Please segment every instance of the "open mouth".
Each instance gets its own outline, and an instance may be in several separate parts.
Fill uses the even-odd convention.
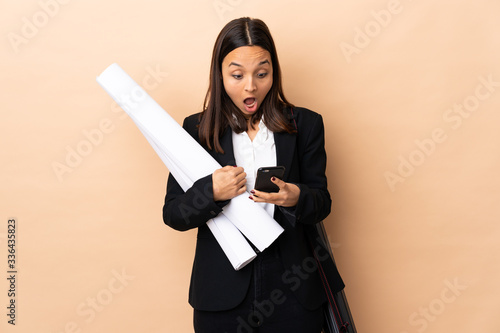
[[[256,98],[246,98],[244,101],[245,106],[249,108],[253,108],[255,106],[257,102]]]

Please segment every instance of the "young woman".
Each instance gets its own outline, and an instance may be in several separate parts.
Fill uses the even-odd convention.
[[[198,229],[197,243],[188,301],[194,307],[194,326],[197,333],[250,332],[272,332],[321,333],[323,321],[322,305],[327,301],[315,260],[331,263],[330,268],[333,293],[345,287],[327,252],[316,241],[315,225],[330,214],[331,201],[325,176],[326,158],[322,117],[313,111],[294,106],[288,102],[283,93],[280,68],[274,42],[265,23],[258,19],[240,18],[230,22],[222,29],[216,41],[212,57],[209,88],[205,100],[203,112],[187,117],[182,125],[223,167],[196,182],[185,193],[171,175],[168,180],[163,216],[165,223],[176,230]],[[233,268],[205,223],[218,215],[231,199],[248,191],[249,199],[263,206],[285,230],[275,242],[248,265],[238,271]],[[285,166],[283,179],[272,178],[280,192],[268,193],[253,189],[258,167]],[[186,207],[190,209],[186,219]]]

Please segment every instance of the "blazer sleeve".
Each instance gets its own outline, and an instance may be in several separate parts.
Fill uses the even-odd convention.
[[[300,189],[299,201],[295,207],[289,208],[279,207],[289,221],[293,226],[297,222],[305,224],[315,224],[320,222],[328,216],[331,210],[332,201],[327,187],[326,168],[327,157],[326,157],[324,133],[324,125],[321,115],[310,111],[308,114],[301,114],[301,118],[297,119],[298,126],[297,149],[297,153],[299,161],[299,182],[294,182]]]
[[[163,217],[164,223],[176,230],[183,231],[199,227],[218,215],[229,201],[225,201],[215,202],[213,196],[213,189],[212,174],[208,175],[198,180],[185,193],[182,189],[171,173],[169,174],[163,211]],[[197,139],[197,131],[195,117],[191,116],[184,120],[183,127],[190,135]]]

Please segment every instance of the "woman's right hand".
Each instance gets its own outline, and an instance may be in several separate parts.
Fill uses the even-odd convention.
[[[218,169],[212,174],[213,188],[213,193],[214,201],[223,201],[231,199],[245,192],[246,190],[246,174],[242,167],[226,166],[225,167]]]

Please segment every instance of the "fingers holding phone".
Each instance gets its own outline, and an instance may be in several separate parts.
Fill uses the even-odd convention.
[[[285,168],[281,166],[271,167],[259,168],[257,175],[255,186],[255,189],[251,191],[252,195],[250,197],[253,201],[270,203],[285,207],[292,207],[296,205],[298,201],[300,193],[300,189],[296,184],[287,183],[282,180],[284,174]]]
[[[255,189],[263,192],[267,192],[271,193],[275,192],[279,192],[280,188],[273,182],[271,180],[272,177],[282,179],[284,175],[285,167],[281,166],[274,166],[272,167],[260,167],[257,171],[257,175],[255,183]]]

